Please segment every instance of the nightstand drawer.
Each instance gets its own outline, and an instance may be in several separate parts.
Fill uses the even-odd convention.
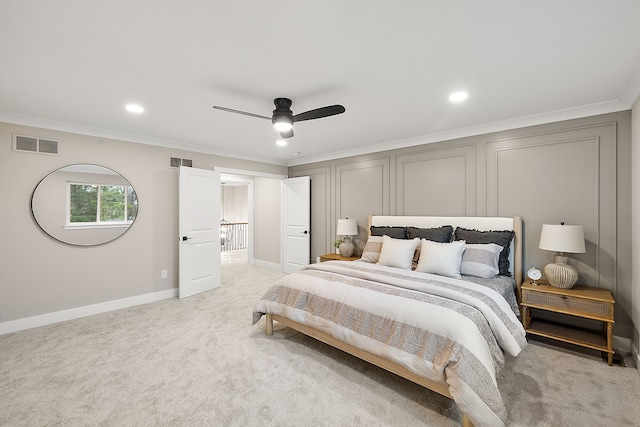
[[[604,320],[609,320],[613,321],[614,317],[613,305],[605,302],[563,295],[527,290],[523,292],[522,303],[534,307],[549,309],[556,311],[566,311],[575,314],[581,313],[589,317],[593,317]]]

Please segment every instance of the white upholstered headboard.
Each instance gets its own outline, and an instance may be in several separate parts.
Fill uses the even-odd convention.
[[[520,297],[520,287],[523,279],[522,270],[522,218],[518,216],[514,217],[447,217],[425,216],[377,216],[369,215],[369,233],[371,226],[411,226],[419,228],[430,228],[439,227],[445,225],[450,225],[454,227],[462,227],[481,231],[502,230],[512,230],[516,233],[512,244],[509,257],[510,265],[510,270],[516,282],[518,289],[518,300]]]

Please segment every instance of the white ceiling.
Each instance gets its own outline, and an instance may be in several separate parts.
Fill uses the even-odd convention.
[[[0,120],[288,165],[576,117],[629,109],[640,92],[640,0],[437,1],[327,0],[322,1],[112,0],[107,1],[67,0],[2,0],[0,7]],[[292,98],[294,114],[331,104],[345,105],[346,114],[295,124],[295,136],[284,149],[275,145],[278,135],[269,121],[211,109],[215,104],[270,117],[275,96]],[[470,93],[466,103],[452,105],[447,95],[460,88]],[[129,102],[141,103],[147,111],[134,116],[123,108]]]

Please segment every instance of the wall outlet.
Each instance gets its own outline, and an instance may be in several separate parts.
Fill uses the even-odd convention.
[[[168,271],[166,270],[161,270],[161,279],[167,279],[168,277]]]

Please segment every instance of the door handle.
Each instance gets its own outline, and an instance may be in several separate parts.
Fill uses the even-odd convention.
[[[194,239],[186,236],[183,236],[182,239],[182,241],[186,241],[192,239]]]
[[[308,234],[308,231],[306,230],[301,233],[305,234]]]

